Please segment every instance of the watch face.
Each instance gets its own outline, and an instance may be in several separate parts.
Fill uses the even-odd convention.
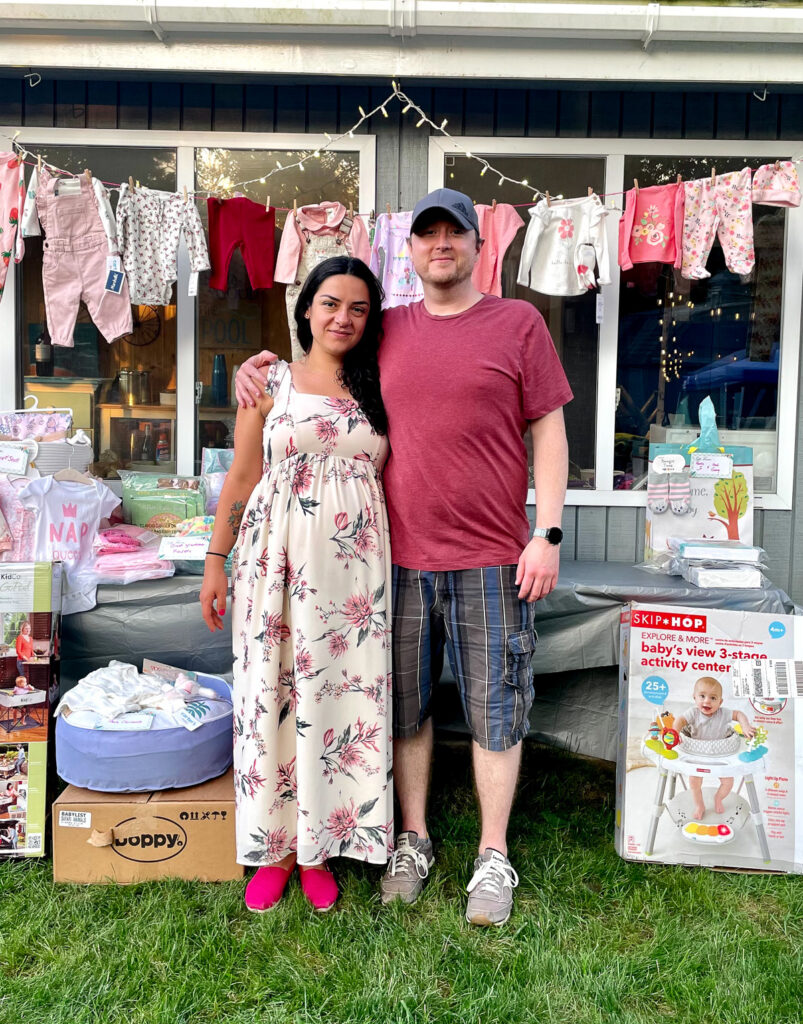
[[[563,538],[563,531],[557,527],[550,527],[547,532],[546,538],[550,544],[555,545],[560,544]]]

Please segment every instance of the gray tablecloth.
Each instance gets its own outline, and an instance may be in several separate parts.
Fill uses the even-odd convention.
[[[699,607],[721,607],[777,614],[796,612],[796,606],[781,589],[728,591],[699,589],[676,577],[668,577],[622,563],[563,562],[558,586],[550,596],[536,605],[536,627],[540,638],[534,664],[537,674],[577,671],[617,665],[620,607],[632,600]],[[91,611],[64,617],[61,671],[63,692],[92,670],[107,664],[112,658],[139,664],[145,656],[190,669],[225,675],[231,671],[230,618],[226,617],[226,628],[212,635],[202,621],[198,599],[202,579],[197,576],[178,576],[168,579],[140,582],[124,586],[98,586],[98,606]]]

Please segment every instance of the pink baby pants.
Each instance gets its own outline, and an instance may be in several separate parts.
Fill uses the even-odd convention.
[[[711,277],[705,267],[715,236],[719,237],[728,270],[741,275],[749,274],[755,263],[753,239],[751,178],[750,167],[739,171],[717,176],[713,185],[710,178],[684,182],[685,196],[685,208],[683,229],[681,274],[684,278],[698,280]]]
[[[23,165],[15,153],[3,152],[0,157],[0,297],[2,297],[9,264],[15,250],[15,240],[19,218],[25,201],[24,170]]]
[[[72,347],[74,329],[80,301],[84,301],[97,328],[109,342],[132,332],[132,319],[128,285],[125,279],[120,294],[104,290],[108,274],[107,260],[110,255],[107,237],[102,224],[93,187],[84,175],[80,176],[80,190],[71,184],[67,186],[43,168],[36,197],[37,212],[45,234],[43,246],[43,284],[48,326],[53,345]]]

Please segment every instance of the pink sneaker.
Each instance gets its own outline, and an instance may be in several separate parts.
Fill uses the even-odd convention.
[[[322,866],[316,866],[304,867],[299,865],[299,871],[301,888],[304,894],[316,911],[325,912],[332,908],[337,900],[339,893],[338,887],[333,875],[328,869]]]
[[[245,891],[245,904],[250,911],[258,913],[267,911],[275,907],[281,898],[294,867],[286,868],[273,865],[260,867],[249,881]]]

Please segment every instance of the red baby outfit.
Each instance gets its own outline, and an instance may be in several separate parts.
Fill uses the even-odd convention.
[[[681,267],[684,206],[684,191],[682,183],[627,190],[624,214],[619,223],[619,263],[623,270],[629,270],[637,263],[657,262],[670,263],[677,268]]]
[[[212,266],[209,287],[224,292],[227,288],[230,260],[235,249],[240,246],[252,289],[271,288],[274,280],[274,249],[275,207],[267,208],[243,196],[225,200],[211,198],[207,199],[209,235],[209,252]]]

